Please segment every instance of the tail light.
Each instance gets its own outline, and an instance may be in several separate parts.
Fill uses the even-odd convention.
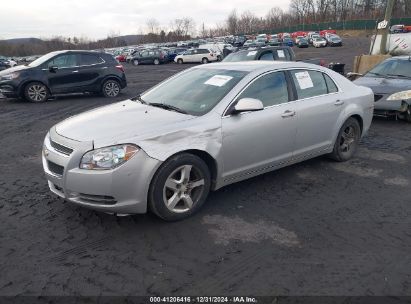
[[[215,55],[212,53],[210,53],[210,56],[213,57]]]
[[[125,71],[124,72],[124,67],[121,65],[116,65],[115,67],[119,70],[124,73]]]
[[[320,62],[320,66],[326,67],[326,61],[323,59],[321,59]]]

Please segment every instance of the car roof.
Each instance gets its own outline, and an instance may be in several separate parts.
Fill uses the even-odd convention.
[[[222,62],[214,63],[206,65],[200,65],[193,68],[200,69],[212,69],[233,70],[249,72],[261,72],[280,69],[305,68],[323,70],[325,69],[320,66],[316,65],[302,62],[284,61],[268,61],[250,60],[252,61],[230,62]]]

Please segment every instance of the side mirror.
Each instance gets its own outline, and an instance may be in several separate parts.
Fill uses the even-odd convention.
[[[58,67],[56,66],[50,66],[49,68],[49,72],[55,73],[58,69]]]
[[[238,113],[252,111],[256,111],[263,110],[264,108],[263,104],[260,100],[252,98],[243,98],[239,100],[235,106],[234,109],[233,113]]]

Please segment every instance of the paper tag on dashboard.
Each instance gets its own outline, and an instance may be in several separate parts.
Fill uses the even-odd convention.
[[[234,77],[223,75],[216,75],[207,80],[204,84],[209,85],[217,86],[220,87],[224,86],[227,82],[231,80]]]
[[[308,72],[306,71],[302,72],[294,73],[299,85],[302,90],[313,87],[314,86],[311,78]]]
[[[285,55],[284,50],[277,50],[278,57],[281,58],[285,58]]]
[[[256,51],[251,51],[247,53],[247,56],[253,56],[258,52]]]

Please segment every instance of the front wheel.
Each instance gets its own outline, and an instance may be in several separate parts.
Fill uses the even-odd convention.
[[[358,120],[352,117],[350,117],[343,125],[340,130],[337,137],[334,147],[333,151],[330,155],[331,158],[337,161],[341,162],[349,160],[354,154],[358,146],[361,135],[361,129]]]
[[[207,64],[208,63],[208,59],[207,58],[203,58],[202,61],[203,64]]]
[[[116,97],[118,96],[121,90],[121,87],[118,81],[114,80],[108,80],[106,81],[105,81],[102,87],[102,92],[105,97],[110,97],[108,98]]]
[[[27,100],[34,103],[39,103],[47,101],[49,94],[48,88],[42,83],[38,82],[34,82],[27,84],[24,91],[24,95],[26,99]]]
[[[179,64],[183,64],[183,60],[182,59],[178,59],[177,62]]]
[[[164,220],[169,221],[175,221],[184,219],[190,216],[200,209],[207,197],[210,190],[211,179],[209,169],[202,159],[194,155],[184,153],[172,157],[163,164],[156,173],[151,184],[149,192],[149,207],[151,211]]]
[[[135,66],[139,65],[139,61],[136,59],[135,58],[132,62],[134,66]]]

